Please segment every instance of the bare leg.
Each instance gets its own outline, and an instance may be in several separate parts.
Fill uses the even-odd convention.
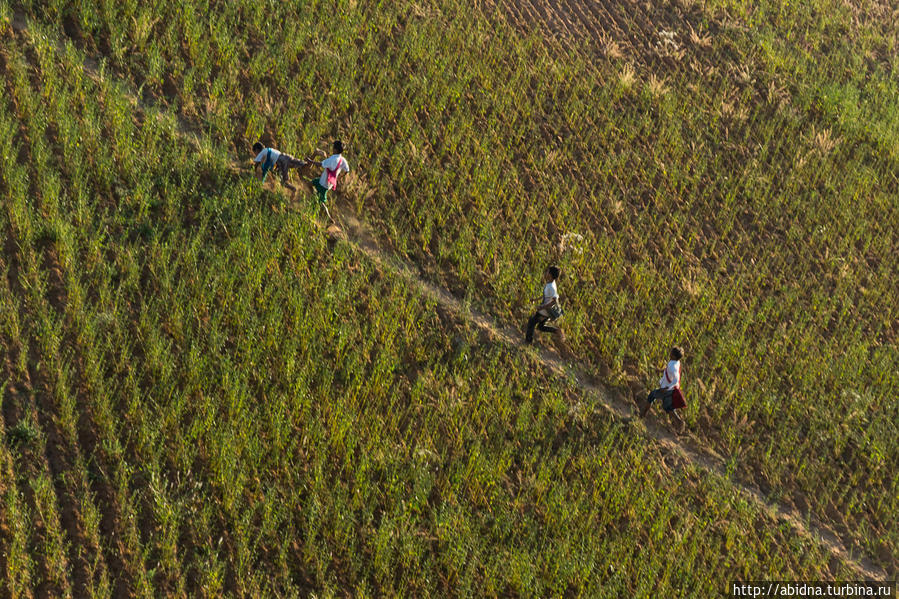
[[[332,216],[331,215],[326,204],[324,203],[320,203],[321,207],[325,210],[326,215],[330,222],[336,224],[336,222]]]
[[[296,191],[296,188],[289,183],[289,174],[290,166],[289,162],[280,162],[276,165],[280,172],[281,178],[281,184],[292,191]]]
[[[292,169],[296,170],[299,177],[301,181],[305,182],[303,175],[303,170],[308,164],[307,160],[292,158],[287,166],[287,170]],[[285,178],[288,178],[289,174],[287,172]],[[291,189],[295,190],[297,189],[291,186]]]
[[[651,407],[651,403],[645,400],[639,400],[638,405],[640,412],[639,414],[641,418],[645,417]]]
[[[640,416],[641,418],[645,417],[649,410],[652,404],[653,393],[650,393],[646,399],[638,400],[638,404],[640,411]]]
[[[568,344],[563,329],[556,327],[556,331],[553,335],[556,340],[556,345],[559,350],[561,355],[567,359],[571,359],[575,357]]]
[[[676,434],[683,433],[685,428],[685,422],[681,418],[676,412],[676,410],[672,410],[669,414],[670,418],[675,429]]]

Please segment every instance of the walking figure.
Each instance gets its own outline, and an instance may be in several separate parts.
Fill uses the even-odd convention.
[[[546,324],[549,321],[557,320],[563,313],[560,303],[556,282],[560,275],[560,269],[556,266],[549,266],[543,273],[543,284],[542,303],[528,322],[525,340],[527,344],[532,344],[535,328],[551,334],[561,333],[560,329]]]
[[[350,169],[347,161],[342,154],[344,150],[343,144],[340,140],[333,141],[333,154],[320,162],[312,161],[311,163],[324,169],[319,178],[307,181],[313,193],[315,193],[320,206],[324,209],[329,220],[333,221],[326,204],[328,191],[336,189],[338,177],[341,172],[349,173]]]
[[[675,411],[684,408],[686,404],[680,389],[681,368],[680,361],[684,355],[680,347],[674,347],[670,350],[669,361],[663,371],[659,387],[650,392],[646,400],[639,402],[641,419],[647,414],[652,404],[657,400],[661,400],[663,409],[668,413],[677,430],[682,431],[685,423]]]

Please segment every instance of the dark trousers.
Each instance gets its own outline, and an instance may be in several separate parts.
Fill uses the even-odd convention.
[[[553,333],[558,332],[558,328],[546,325],[546,323],[549,319],[549,316],[544,315],[537,312],[529,319],[527,327],[526,338],[527,343],[532,343],[535,327],[544,332]]]
[[[665,411],[669,412],[673,410],[673,401],[672,397],[674,391],[673,387],[669,389],[659,388],[654,390],[648,395],[647,400],[650,405],[653,402],[658,399],[662,400],[662,404]]]
[[[289,169],[297,169],[305,165],[305,162],[297,159],[292,156],[282,153],[273,167],[280,173],[282,185],[287,186],[289,185],[288,176],[289,178]]]

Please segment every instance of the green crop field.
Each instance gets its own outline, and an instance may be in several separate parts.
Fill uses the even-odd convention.
[[[871,1],[590,3],[583,0],[391,3],[39,2],[0,2],[0,368],[0,597],[536,596],[717,597],[735,580],[784,579],[856,580],[861,561],[878,577],[894,579],[899,571],[899,409],[891,392],[899,386],[899,33],[893,8]],[[522,327],[533,305],[543,267],[560,263],[567,364],[626,400],[653,387],[670,345],[683,345],[687,431],[680,441],[727,462],[724,478],[659,443],[644,425],[606,412],[575,376],[561,374],[536,353],[472,323],[468,307],[502,327]],[[330,209],[341,225],[356,218],[384,253],[416,268],[412,278],[381,262],[344,233],[324,230],[305,193],[289,194],[250,175],[250,145],[259,138],[300,157],[340,136],[352,167]],[[746,498],[747,484],[806,521],[789,524]],[[415,277],[460,298],[462,310],[435,299]],[[815,537],[816,522],[848,548],[849,558]]]

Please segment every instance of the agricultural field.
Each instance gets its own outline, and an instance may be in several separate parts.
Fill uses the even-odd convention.
[[[822,546],[748,503],[735,485],[657,446],[638,423],[618,420],[593,404],[574,380],[554,373],[532,353],[485,333],[347,240],[324,233],[301,194],[291,198],[242,171],[257,137],[300,156],[339,135],[354,169],[332,211],[359,218],[386,250],[418,268],[418,275],[505,325],[523,325],[545,263],[559,261],[570,362],[628,396],[652,386],[668,345],[685,345],[688,441],[727,458],[733,480],[758,485],[771,500],[813,515],[893,579],[899,568],[898,408],[888,392],[899,384],[896,300],[899,207],[896,31],[888,8],[872,3],[818,2],[787,9],[730,2],[614,6],[573,2],[420,3],[306,3],[0,2],[0,156],[2,424],[0,451],[0,593],[13,597],[102,596],[409,596],[440,595],[710,596],[737,579],[857,579],[857,572]]]

